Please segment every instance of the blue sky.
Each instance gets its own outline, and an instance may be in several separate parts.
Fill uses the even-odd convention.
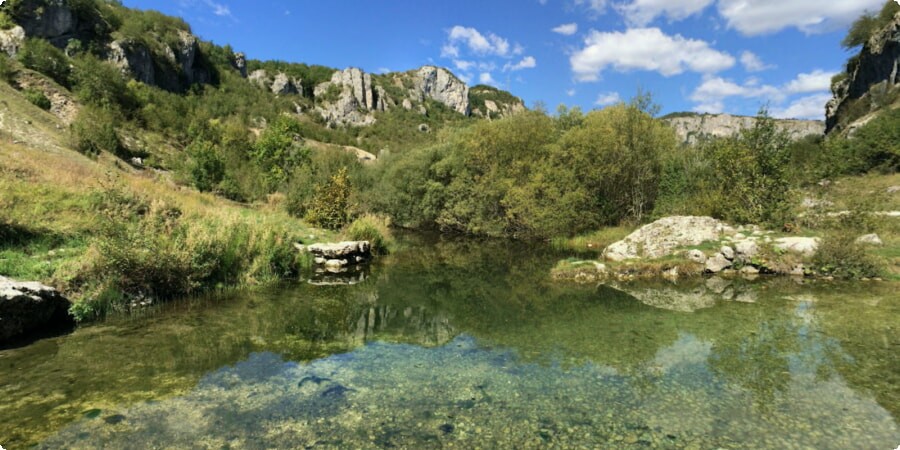
[[[589,110],[632,96],[639,88],[651,92],[665,113],[676,111],[723,112],[752,115],[765,104],[775,116],[822,119],[831,75],[840,71],[849,54],[839,46],[849,24],[865,10],[879,10],[884,0],[458,0],[451,1],[411,0],[248,1],[244,0],[124,0],[125,6],[157,10],[185,18],[201,38],[228,45],[254,59],[277,59],[343,68],[353,66],[372,72],[403,71],[429,64],[447,67],[470,84],[488,83],[509,90],[530,105],[542,100],[553,111],[560,103]]]

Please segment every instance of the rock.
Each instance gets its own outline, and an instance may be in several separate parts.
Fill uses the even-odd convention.
[[[430,127],[426,124],[423,123],[418,126],[418,131],[425,133],[431,132],[430,131]]]
[[[732,266],[732,262],[725,258],[725,256],[718,252],[715,256],[707,260],[705,267],[705,271],[709,273],[719,273],[728,268]]]
[[[7,54],[10,57],[15,57],[25,41],[26,36],[25,31],[21,26],[16,26],[8,30],[0,30],[0,51]]]
[[[120,69],[124,75],[149,85],[156,85],[156,70],[154,66],[154,62],[150,52],[144,44],[121,40],[110,43],[107,55],[107,60]]]
[[[736,253],[736,260],[739,262],[750,262],[759,252],[759,248],[756,240],[747,240],[739,241],[734,244]]]
[[[92,23],[88,20],[83,20],[73,9],[68,0],[25,0],[20,2],[17,9],[23,12],[22,16],[17,17],[17,21],[23,28],[27,36],[47,39],[54,45],[61,48],[65,46],[69,39],[76,38],[83,40],[91,34]]]
[[[20,282],[0,276],[0,342],[4,342],[10,339],[42,328],[67,326],[73,324],[73,320],[68,311],[71,303],[52,288],[35,282]]]
[[[816,237],[785,237],[783,238],[779,238],[774,241],[774,246],[777,250],[800,254],[807,257],[815,254],[818,249],[820,239]]]
[[[339,89],[340,93],[337,99],[326,99],[325,103],[316,109],[325,121],[333,125],[368,126],[375,123],[375,117],[367,112],[375,111],[378,105],[373,88],[371,76],[360,69],[351,67],[334,73],[330,81],[317,85],[314,90],[314,96],[318,99],[323,98],[335,89]]]
[[[172,92],[182,92],[188,89],[192,84],[208,84],[212,79],[212,72],[201,52],[198,39],[190,33],[183,31],[179,31],[177,44],[165,47],[165,55],[156,55],[149,49],[145,43],[131,40],[117,40],[108,45],[106,57],[108,61],[120,68],[125,75],[149,85],[153,85]]]
[[[720,250],[720,252],[726,259],[730,260],[734,260],[735,256],[735,252],[733,248],[729,246],[722,246]]]
[[[873,246],[884,246],[883,242],[877,234],[867,234],[860,237],[856,239],[856,243]]]
[[[805,276],[805,266],[802,264],[797,264],[790,270],[789,275],[793,276],[797,276],[801,277]]]
[[[240,72],[242,78],[246,78],[248,77],[246,61],[246,57],[244,53],[239,52],[234,54],[234,58],[232,62],[233,67]]]
[[[262,69],[258,69],[249,74],[248,80],[259,87],[267,89],[269,88],[269,77],[267,71]]]
[[[734,229],[724,223],[709,217],[681,216],[665,217],[642,227],[622,240],[612,244],[604,250],[603,255],[606,259],[613,261],[620,261],[639,258],[657,258],[671,254],[679,247],[698,245],[704,242],[718,240],[724,235],[733,233]]]
[[[756,275],[760,273],[759,269],[753,266],[749,265],[742,267],[739,272],[740,273],[744,275]]]
[[[860,118],[858,112],[853,110],[859,108],[859,100],[869,96],[870,91],[895,89],[900,81],[900,30],[900,14],[896,14],[890,23],[880,30],[875,30],[846,70],[846,77],[832,86],[833,97],[826,106],[826,133],[847,130],[854,127],[853,121]],[[872,120],[868,108],[861,119],[862,121]],[[873,106],[877,108],[877,101],[869,100],[865,106]]]
[[[362,262],[371,258],[371,247],[369,241],[351,241],[347,242],[322,244],[314,244],[306,247],[306,250],[315,256],[315,264],[324,265],[328,268],[342,267],[347,266],[350,262],[357,263]]]
[[[413,108],[412,102],[408,99],[404,99],[402,102],[402,107],[407,110],[412,110]]]
[[[727,114],[697,114],[680,117],[662,119],[674,129],[680,141],[687,144],[694,145],[708,139],[716,137],[728,137],[736,135],[742,130],[752,128],[755,123],[756,117],[738,116]],[[825,131],[825,123],[821,121],[801,120],[774,120],[777,127],[787,133],[793,141],[809,135],[823,135]]]
[[[433,99],[447,106],[452,110],[464,115],[470,115],[469,90],[465,83],[460,80],[448,70],[432,66],[424,66],[417,71],[414,83],[420,102],[426,99]]]
[[[900,192],[900,186],[890,186],[892,187],[888,187],[886,191],[889,194],[894,194]]]
[[[302,85],[300,79],[290,79],[285,73],[278,73],[273,80],[270,88],[273,93],[277,95],[298,94],[302,89]]]
[[[696,250],[690,250],[686,255],[688,259],[699,264],[703,264],[707,261],[707,257],[702,251],[694,249]]]

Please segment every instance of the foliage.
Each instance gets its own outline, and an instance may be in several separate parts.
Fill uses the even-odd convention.
[[[27,100],[36,106],[44,110],[49,110],[52,106],[51,102],[43,92],[37,89],[29,88],[30,89],[25,89],[22,93]]]
[[[387,254],[395,244],[393,236],[390,229],[390,219],[384,216],[367,214],[358,218],[351,223],[344,234],[348,240],[355,241],[367,241],[370,243],[373,253],[380,254]]]
[[[280,116],[274,122],[270,124],[253,145],[252,154],[254,161],[266,175],[265,182],[271,192],[287,181],[288,177],[294,169],[309,161],[309,149],[299,145],[295,142],[298,137],[299,129],[297,121],[285,116]]]
[[[866,13],[854,21],[841,43],[844,48],[851,49],[865,44],[874,34],[882,29],[892,21],[894,15],[900,10],[900,6],[893,0],[887,0],[879,14],[870,13]]]
[[[14,79],[16,73],[16,69],[14,61],[7,56],[4,52],[0,52],[0,80],[10,84]]]
[[[790,182],[788,168],[790,158],[789,147],[790,139],[784,131],[779,131],[773,119],[769,117],[766,110],[761,110],[753,127],[742,131],[739,136],[715,141],[711,147],[711,159],[715,173],[719,195],[716,211],[719,217],[738,223],[759,223],[781,226],[786,222],[790,204]]]
[[[342,168],[325,184],[317,186],[312,203],[306,214],[306,220],[310,223],[323,228],[335,230],[339,229],[349,222],[351,208],[350,201],[352,190],[346,168]]]
[[[252,72],[256,70],[264,70],[271,75],[281,72],[292,78],[298,78],[302,80],[303,89],[302,96],[309,98],[313,97],[314,90],[317,85],[330,80],[336,69],[318,65],[310,65],[299,63],[290,63],[282,61],[270,61],[248,60],[247,65],[248,72]]]
[[[488,114],[485,104],[486,101],[493,101],[499,105],[504,104],[511,105],[521,103],[522,101],[510,93],[487,85],[477,85],[470,88],[468,97],[470,102],[470,106],[472,110],[479,109],[483,114]]]
[[[78,100],[83,103],[114,111],[129,111],[135,108],[134,100],[131,96],[120,70],[108,63],[90,54],[81,54],[73,60],[73,69],[71,79],[74,91]]]
[[[214,144],[204,140],[197,140],[188,147],[187,151],[192,160],[190,171],[192,183],[199,191],[212,191],[223,181],[225,174],[225,166],[216,151]]]
[[[25,42],[17,56],[20,62],[26,67],[48,76],[61,85],[65,86],[69,86],[69,81],[70,71],[68,59],[63,52],[55,47],[46,40],[35,38],[28,38]]]
[[[816,254],[813,259],[815,270],[822,275],[845,279],[875,278],[882,275],[881,264],[867,253],[863,245],[855,241],[855,235],[846,233],[833,233],[822,241]]]
[[[841,173],[863,173],[871,170],[875,170],[887,173],[900,170],[900,109],[889,109],[884,111],[877,117],[855,131],[852,137],[845,139],[834,139],[828,142],[829,151],[839,156],[835,162],[842,168]]]
[[[104,151],[121,156],[123,150],[116,129],[114,115],[108,111],[94,107],[84,106],[71,126],[71,134],[74,148],[78,151],[87,155],[97,155]]]
[[[0,11],[0,30],[7,30],[12,28],[16,26],[16,24],[10,16],[4,11]]]

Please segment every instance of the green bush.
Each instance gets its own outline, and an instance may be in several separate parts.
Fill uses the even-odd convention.
[[[315,190],[315,195],[306,215],[306,220],[313,225],[328,229],[338,230],[349,222],[351,208],[350,201],[352,190],[346,168],[342,168],[325,184],[317,186]]]
[[[834,151],[839,152],[849,158],[848,171],[859,173],[875,170],[887,173],[900,171],[900,109],[888,109],[859,129],[849,139],[836,140],[831,144],[835,147]]]
[[[39,38],[28,38],[25,42],[17,56],[20,62],[26,67],[48,76],[61,85],[65,86],[69,86],[70,69],[68,59],[63,52],[55,47],[47,41]]]
[[[87,155],[96,155],[104,151],[120,156],[124,153],[116,129],[114,116],[108,111],[93,107],[85,106],[80,112],[71,126],[71,134],[74,148],[78,151]]]
[[[26,89],[22,92],[26,99],[33,104],[38,107],[44,110],[49,110],[52,106],[51,102],[42,91],[36,89],[30,88]]]
[[[12,83],[15,77],[17,71],[16,70],[15,64],[4,52],[0,52],[0,80],[1,80],[7,83]]]
[[[16,24],[8,14],[4,11],[0,11],[0,30],[8,30],[16,26]]]
[[[223,162],[217,153],[215,147],[212,143],[205,141],[197,140],[186,149],[191,158],[190,171],[192,183],[197,189],[204,192],[213,191],[225,177],[225,167]]]
[[[815,270],[821,275],[844,279],[874,278],[882,275],[882,267],[876,259],[867,253],[865,247],[855,241],[855,234],[843,233],[836,233],[824,238],[813,260]]]
[[[368,214],[354,220],[349,226],[344,234],[348,240],[357,241],[368,241],[371,245],[373,253],[378,254],[385,254],[389,253],[395,243],[390,228],[390,219],[386,217]]]
[[[882,29],[892,21],[894,15],[900,10],[900,6],[893,0],[887,0],[878,15],[867,12],[857,19],[851,26],[841,44],[845,49],[851,49],[865,44],[874,34]]]
[[[115,111],[129,111],[135,108],[135,101],[131,96],[120,70],[108,63],[90,54],[83,54],[74,59],[74,68],[71,77],[74,92],[80,102]]]
[[[266,175],[265,183],[271,193],[287,181],[288,177],[294,169],[308,162],[310,152],[308,148],[298,145],[295,141],[300,131],[298,121],[285,116],[278,116],[263,132],[253,145],[252,154],[253,159]]]

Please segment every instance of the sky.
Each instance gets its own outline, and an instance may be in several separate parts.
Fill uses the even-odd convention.
[[[664,113],[683,111],[753,115],[763,106],[778,118],[823,119],[831,76],[840,71],[851,53],[839,46],[850,23],[866,11],[879,11],[885,0],[329,0],[325,1],[253,0],[123,0],[127,7],[156,10],[184,18],[201,38],[232,47],[253,59],[273,59],[342,68],[358,67],[368,72],[404,71],[427,65],[445,66],[470,85],[487,84],[511,91],[532,107],[540,102],[553,112],[559,104],[590,110],[632,98],[640,90],[651,93]]]

